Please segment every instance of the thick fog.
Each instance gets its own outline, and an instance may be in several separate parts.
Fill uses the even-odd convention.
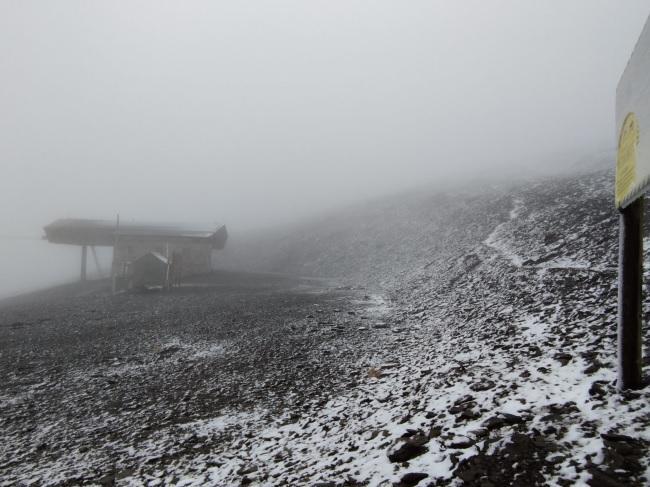
[[[507,177],[613,148],[615,87],[650,9],[648,0],[496,1],[225,1],[221,2],[117,1],[112,2],[0,0],[0,241],[2,273],[0,295],[77,272],[78,248],[62,249],[39,241],[43,225],[59,217],[112,218],[119,212],[126,220],[221,221],[234,231],[286,222],[360,199],[404,189],[417,184],[496,174]]]

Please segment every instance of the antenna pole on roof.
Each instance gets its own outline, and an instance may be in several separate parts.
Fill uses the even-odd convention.
[[[86,266],[87,268],[87,245],[82,245],[81,262],[81,269],[80,278],[81,282],[85,282],[87,279]]]
[[[165,276],[164,289],[169,290],[170,288],[170,259],[169,244],[170,243],[166,242],[166,256],[165,256],[167,260],[166,267],[166,272]]]
[[[116,227],[114,237],[113,256],[113,260],[111,268],[112,270],[112,294],[116,294],[117,288],[117,274],[115,265],[116,261],[116,256],[117,248],[119,241],[119,237],[120,217],[118,212],[116,220]]]

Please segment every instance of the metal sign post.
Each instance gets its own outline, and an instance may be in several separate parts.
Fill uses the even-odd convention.
[[[620,212],[618,322],[618,390],[643,388],[642,363],[642,326],[643,304],[642,294],[643,276],[643,230],[644,194],[650,187],[650,21],[647,21],[618,85],[616,97],[616,117],[618,140],[618,150],[616,168],[615,203]]]
[[[618,343],[618,389],[638,389],[642,387],[642,361],[641,356],[642,332],[642,287],[643,265],[643,230],[642,226],[644,198],[641,197],[620,212],[619,266]]]

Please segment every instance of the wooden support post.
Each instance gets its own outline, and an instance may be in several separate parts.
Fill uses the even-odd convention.
[[[98,258],[96,252],[95,246],[91,246],[91,249],[94,260],[95,265],[98,276],[101,278],[103,277],[102,272]]]
[[[643,214],[644,198],[641,197],[620,212],[619,261],[618,327],[618,390],[642,388],[642,362],[641,353],[643,260]]]
[[[116,269],[117,261],[117,256],[119,240],[120,222],[120,217],[118,212],[116,220],[116,224],[114,237],[113,254],[113,260],[111,268],[111,280],[112,294],[115,295],[117,291],[117,267]]]
[[[87,246],[83,244],[82,248],[81,261],[81,274],[80,278],[82,282],[87,280],[87,276],[86,272],[87,262]]]

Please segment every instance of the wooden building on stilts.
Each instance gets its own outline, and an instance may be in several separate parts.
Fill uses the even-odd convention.
[[[81,247],[81,268],[80,277],[82,281],[87,279],[87,257],[89,247],[98,265],[95,247],[100,246],[113,247],[112,276],[126,276],[133,271],[133,264],[152,253],[161,262],[174,262],[173,274],[175,279],[182,277],[210,272],[212,268],[212,255],[215,250],[224,249],[228,236],[225,225],[199,225],[125,222],[102,220],[72,219],[60,219],[44,227],[45,237],[50,243],[77,245]],[[166,281],[170,278],[168,271]],[[149,262],[147,258],[142,262]]]

